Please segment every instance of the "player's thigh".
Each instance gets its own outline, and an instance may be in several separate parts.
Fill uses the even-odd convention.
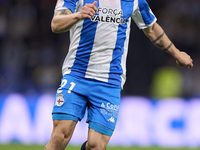
[[[61,85],[60,86],[57,91],[53,109],[52,113],[53,115],[53,120],[72,120],[70,119],[66,119],[66,115],[70,115],[78,118],[78,120],[81,120],[84,116],[87,104],[87,99],[85,93],[87,93],[88,85],[89,84],[85,83],[84,79],[76,77],[76,76],[69,75],[65,75],[62,79]]]
[[[90,128],[96,131],[109,136],[112,136],[113,132],[115,128],[118,116],[119,107],[120,103],[120,95],[121,87],[116,86],[101,82],[96,82],[92,87],[89,101],[88,108],[88,115],[87,122],[89,122],[89,128]]]
[[[55,140],[63,139],[67,141],[64,142],[67,142],[68,144],[68,142],[71,138],[74,131],[75,127],[77,123],[76,121],[72,120],[53,120],[53,127],[52,138]]]
[[[102,150],[106,149],[106,145],[107,145],[109,141],[111,136],[106,135],[96,131],[90,128],[89,129],[88,134],[88,138],[87,147],[92,148],[96,148],[98,147],[100,149],[104,149]]]

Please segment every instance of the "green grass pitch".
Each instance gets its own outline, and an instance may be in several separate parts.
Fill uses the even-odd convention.
[[[193,149],[191,148],[162,148],[154,147],[148,148],[144,147],[146,148],[136,147],[113,147],[109,146],[108,145],[107,150],[200,150],[200,148]],[[26,145],[14,144],[11,144],[7,145],[0,145],[0,150],[43,150],[44,146],[34,145]],[[80,146],[69,146],[65,149],[68,150],[80,150]]]

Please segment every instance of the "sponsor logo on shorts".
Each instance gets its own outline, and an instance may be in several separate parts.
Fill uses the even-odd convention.
[[[108,103],[106,105],[103,103],[102,102],[101,107],[104,108],[118,111],[119,107],[119,105],[115,105]]]
[[[100,110],[103,115],[106,115],[111,117],[112,118],[117,118],[118,115],[119,105],[115,105],[110,103],[105,103],[107,104],[103,103],[102,102]]]
[[[101,105],[102,108],[105,108],[105,106],[103,102]]]
[[[109,109],[118,111],[119,107],[119,104],[118,106],[116,105],[112,105],[114,104],[107,103],[107,108]]]
[[[56,97],[56,101],[55,105],[58,106],[62,106],[64,102],[65,102],[62,94],[59,94],[57,98]]]
[[[115,123],[115,120],[112,116],[109,120],[108,118],[108,121]]]

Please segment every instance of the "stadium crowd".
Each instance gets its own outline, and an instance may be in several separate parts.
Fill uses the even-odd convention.
[[[60,82],[61,76],[61,67],[69,46],[69,33],[55,34],[52,33],[50,25],[56,0],[44,0],[40,1],[36,0],[0,0],[0,94],[7,94],[17,92],[24,94],[39,94],[49,92],[54,94]],[[142,32],[132,21],[131,37],[129,44],[129,51],[127,65],[127,80],[122,95],[127,95],[156,96],[152,94],[153,82],[158,78],[154,78],[156,72],[161,68],[165,66],[169,66],[179,72],[179,77],[182,78],[179,89],[181,90],[178,96],[187,97],[200,96],[200,68],[200,41],[200,21],[199,17],[200,11],[200,0],[175,0],[171,1],[165,0],[147,0],[150,6],[157,18],[159,23],[163,28],[169,37],[178,48],[188,53],[194,59],[194,68],[189,70],[185,67],[180,67],[176,65],[175,60],[165,53],[156,48]],[[176,84],[176,79],[170,87]]]

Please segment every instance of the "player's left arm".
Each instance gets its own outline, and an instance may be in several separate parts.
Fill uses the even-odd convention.
[[[175,47],[175,46],[168,37],[158,23],[154,23],[153,25],[144,29],[143,30],[144,34],[148,37],[155,46],[164,51],[168,53],[173,56],[176,60],[177,64],[179,64],[181,66],[187,66],[191,69],[193,66],[193,61],[190,56],[186,53],[181,51]]]

